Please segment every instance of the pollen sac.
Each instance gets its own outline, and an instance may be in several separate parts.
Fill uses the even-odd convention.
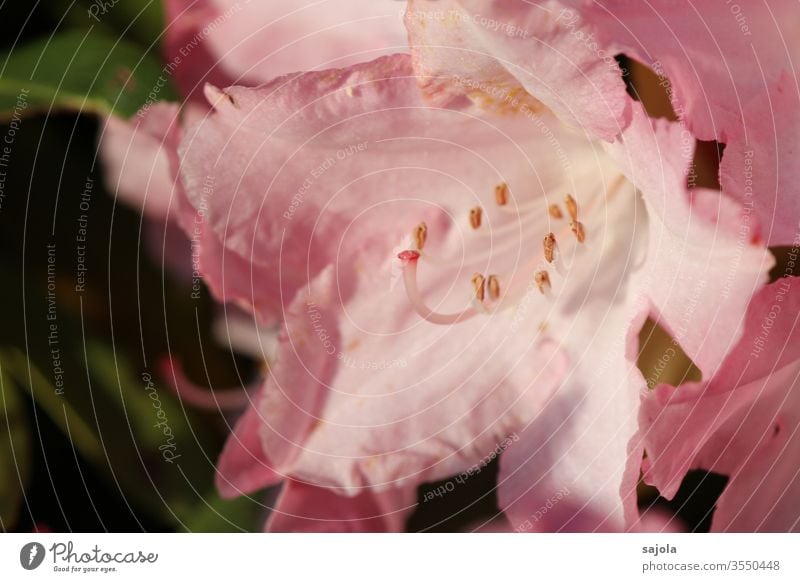
[[[563,214],[558,204],[552,204],[548,206],[548,212],[551,218],[559,220],[563,218]]]
[[[413,233],[413,237],[417,248],[421,251],[424,247],[427,239],[427,234],[428,230],[425,222],[421,222],[414,230]]]
[[[584,227],[582,223],[578,221],[573,221],[569,224],[572,231],[579,243],[584,243],[586,237],[585,235],[585,231]]]
[[[485,279],[483,275],[479,273],[475,273],[471,280],[475,290],[475,295],[478,301],[484,301],[485,295]]]
[[[505,183],[501,183],[495,187],[495,197],[497,205],[501,206],[505,206],[508,201],[508,185]]]
[[[471,209],[469,217],[471,227],[474,229],[478,229],[481,225],[482,221],[482,207],[478,206]]]
[[[543,242],[544,254],[545,259],[548,263],[552,263],[555,259],[556,239],[554,233],[548,233],[544,238]]]
[[[577,203],[573,197],[568,193],[565,198],[565,204],[568,213],[572,221],[577,221],[578,215],[578,208]]]
[[[490,299],[494,300],[498,299],[500,295],[500,286],[499,281],[496,275],[489,275],[487,282],[487,286],[489,293]]]
[[[539,271],[535,273],[534,280],[540,292],[544,294],[551,288],[551,284],[549,275],[547,271]]]

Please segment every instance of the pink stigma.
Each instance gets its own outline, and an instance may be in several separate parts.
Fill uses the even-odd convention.
[[[403,261],[414,261],[420,258],[420,254],[418,251],[412,250],[405,250],[398,254],[398,258]]]

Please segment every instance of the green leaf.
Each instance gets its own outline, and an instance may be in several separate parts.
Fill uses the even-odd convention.
[[[14,349],[0,353],[0,359],[6,363],[6,370],[16,381],[20,386],[24,386],[29,389],[32,397],[47,415],[72,442],[85,458],[95,463],[99,463],[103,458],[103,446],[98,436],[91,426],[65,398],[59,394],[57,390],[21,351]]]
[[[263,513],[263,506],[250,497],[242,497],[232,500],[222,500],[214,490],[200,501],[189,506],[177,504],[173,507],[181,520],[184,528],[190,532],[214,533],[245,532],[260,530],[260,526],[257,522]]]
[[[167,73],[162,70],[156,48],[149,52],[124,40],[105,35],[99,28],[92,27],[85,31],[70,31],[33,42],[0,57],[0,118],[9,119],[35,113],[65,110],[129,117],[145,104],[158,100],[175,100],[176,96]]]
[[[3,362],[0,362],[0,531],[8,531],[13,528],[17,520],[20,506],[30,475],[30,436],[19,393],[5,372]]]
[[[107,1],[99,0],[48,0],[47,6],[48,12],[55,21],[65,21],[69,28],[83,28],[93,25],[124,35],[127,39],[136,41],[147,46],[158,42],[164,30],[164,9],[160,0],[120,0],[112,5]]]
[[[87,358],[92,364],[91,374],[96,380],[95,385],[104,391],[115,405],[124,408],[126,420],[138,441],[149,450],[155,451],[164,441],[164,434],[153,426],[159,421],[156,415],[159,409],[163,412],[163,416],[169,420],[171,430],[176,434],[185,435],[191,434],[191,428],[188,417],[169,391],[165,389],[160,392],[146,390],[145,386],[152,383],[137,375],[122,355],[118,355],[105,344],[90,340],[87,344]],[[154,402],[159,407],[154,409]],[[153,400],[151,394],[158,399]]]
[[[250,531],[254,517],[259,514],[259,506],[223,501],[214,493],[204,493],[213,487],[214,464],[220,443],[212,432],[213,425],[183,408],[171,389],[159,382],[156,374],[144,371],[137,373],[123,353],[114,351],[107,343],[89,339],[86,344],[86,358],[91,364],[92,385],[96,388],[95,397],[106,396],[111,407],[120,411],[119,425],[125,424],[147,467],[147,474],[155,478],[161,503],[153,503],[152,494],[145,498],[142,507],[169,523],[193,531]],[[141,489],[142,475],[133,475],[123,466],[114,464],[114,470],[123,488],[136,494]],[[136,453],[123,443],[113,443],[107,440],[106,445],[113,458],[129,458]],[[173,442],[179,460],[174,464],[165,460],[161,448]],[[164,421],[172,436],[168,438],[157,424]]]

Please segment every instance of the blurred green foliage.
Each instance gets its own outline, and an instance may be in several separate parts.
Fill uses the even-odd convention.
[[[0,416],[0,475],[4,475],[0,481],[0,528],[7,530],[16,522],[25,489],[30,479],[30,439],[25,412],[21,397],[6,374],[6,364],[0,359],[0,408],[3,412]]]
[[[64,110],[129,117],[147,102],[154,90],[158,89],[158,98],[176,98],[167,75],[163,74],[156,58],[158,53],[144,53],[142,48],[113,36],[106,36],[99,28],[85,31],[68,31],[17,47],[0,57],[3,67],[3,73],[0,79],[0,113],[5,120],[11,118],[15,111],[19,112],[20,95],[25,95],[25,114],[39,113],[48,114]]]

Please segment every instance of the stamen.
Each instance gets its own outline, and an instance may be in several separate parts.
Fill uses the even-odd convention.
[[[469,218],[470,222],[472,228],[477,230],[481,226],[482,218],[482,207],[478,206],[471,209]]]
[[[479,273],[475,273],[471,279],[471,281],[475,289],[475,295],[479,302],[483,302],[485,297],[485,278]]]
[[[544,255],[545,259],[548,263],[553,263],[556,257],[557,245],[555,235],[551,232],[546,235],[543,240]]]
[[[492,300],[498,299],[500,295],[500,288],[499,281],[496,275],[489,275],[487,285],[489,291],[489,295]]]
[[[536,284],[540,291],[544,295],[549,295],[551,287],[552,287],[549,275],[547,271],[542,270],[535,273],[534,279]]]
[[[498,206],[505,206],[508,201],[508,185],[505,183],[501,183],[495,187],[495,196],[496,202]]]
[[[562,211],[558,205],[554,203],[549,206],[548,211],[550,216],[555,219],[562,219],[563,217]]]
[[[413,231],[413,238],[415,242],[417,249],[421,250],[424,248],[427,238],[427,226],[425,222],[421,222]]]
[[[420,252],[413,250],[407,250],[400,253],[398,257],[403,263],[403,272],[404,284],[407,295],[412,306],[419,315],[428,321],[435,324],[446,325],[457,323],[474,317],[478,312],[473,308],[469,308],[459,313],[447,314],[436,313],[426,306],[422,298],[418,288],[416,278],[417,264],[420,257]]]
[[[584,243],[586,238],[585,231],[584,227],[582,223],[578,221],[570,221],[570,227],[572,231],[579,243]]]
[[[259,386],[255,385],[243,388],[231,388],[223,390],[206,389],[196,385],[186,377],[180,361],[174,358],[168,357],[159,363],[163,376],[176,395],[183,401],[199,409],[226,411],[242,410],[252,403]]]
[[[569,215],[572,221],[577,221],[578,213],[578,207],[576,202],[574,198],[568,193],[565,198],[565,205],[567,209]]]

